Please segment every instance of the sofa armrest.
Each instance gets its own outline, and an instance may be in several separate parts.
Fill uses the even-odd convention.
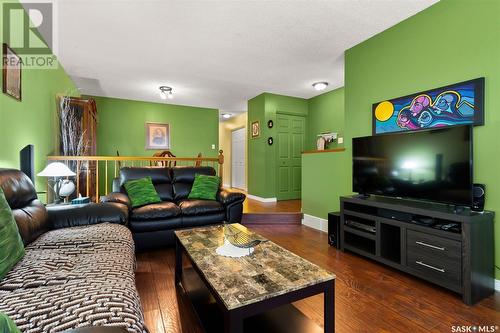
[[[125,205],[129,210],[133,207],[131,207],[131,202],[129,198],[126,194],[119,192],[112,192],[105,196],[102,196],[100,200],[102,204],[103,203],[117,203]]]
[[[89,225],[107,222],[121,224],[126,224],[128,220],[128,209],[125,205],[116,203],[108,202],[110,203],[71,205],[62,205],[50,207],[47,207],[48,217],[50,226],[54,229],[57,229],[69,227]]]
[[[218,193],[217,196],[217,200],[223,204],[225,206],[227,206],[236,203],[242,203],[246,199],[246,195],[240,192],[233,191],[225,189],[221,189]]]

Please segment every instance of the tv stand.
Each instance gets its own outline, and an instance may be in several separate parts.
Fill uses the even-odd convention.
[[[450,206],[425,202],[419,202],[375,196],[363,197],[356,195],[340,197],[341,215],[340,233],[341,249],[353,252],[426,280],[461,294],[464,303],[471,305],[494,293],[494,252],[493,227],[494,213],[489,211],[482,213],[472,212],[468,209],[457,211],[455,206]]]

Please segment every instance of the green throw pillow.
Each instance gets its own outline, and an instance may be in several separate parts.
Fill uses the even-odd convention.
[[[152,183],[151,177],[146,177],[139,179],[125,182],[124,186],[130,199],[133,208],[150,204],[162,202]]]
[[[20,236],[16,222],[4,194],[3,190],[0,187],[0,281],[4,277],[17,262],[24,256],[25,252],[24,245]]]
[[[216,196],[218,191],[220,182],[220,178],[216,176],[211,176],[196,174],[194,182],[190,193],[187,199],[197,199],[212,200],[216,200]]]
[[[0,312],[0,333],[20,333],[20,331],[12,319],[11,319],[5,314]]]

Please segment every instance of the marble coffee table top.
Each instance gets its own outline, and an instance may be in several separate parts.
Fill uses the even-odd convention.
[[[239,258],[230,258],[221,256],[216,253],[216,249],[224,243],[224,233],[222,225],[174,231],[176,235],[196,265],[201,271],[210,285],[219,295],[226,307],[230,310],[280,295],[309,286],[335,279],[335,275],[300,257],[270,241],[262,243],[256,247],[253,254]],[[233,226],[249,234],[249,237],[264,239],[263,237],[252,232],[240,224],[233,224]]]

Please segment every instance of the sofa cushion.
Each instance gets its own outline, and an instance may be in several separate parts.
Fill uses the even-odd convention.
[[[216,201],[208,200],[187,199],[180,202],[179,206],[183,215],[189,215],[187,216],[198,215],[217,213],[223,211],[223,207],[222,204]]]
[[[161,231],[174,230],[182,227],[182,216],[181,215],[165,219],[149,220],[131,220],[129,223],[130,230],[134,233],[134,236],[140,233],[144,233]]]
[[[130,199],[133,208],[155,203],[162,202],[152,183],[151,177],[148,176],[143,178],[134,180],[130,180],[125,182],[124,186]]]
[[[212,176],[216,175],[215,169],[211,167],[203,166],[198,167],[174,167],[171,169],[172,173],[173,190],[174,196],[174,200],[177,201],[187,198],[191,190],[196,174]]]
[[[208,176],[204,175],[196,174],[194,182],[190,193],[187,199],[216,200],[216,196],[219,189],[220,183],[220,178],[216,176]]]
[[[212,224],[219,224],[225,221],[225,212],[224,211],[216,213],[201,215],[191,216],[193,215],[184,215],[182,218],[182,228],[190,228],[209,225]]]
[[[146,220],[163,219],[175,217],[181,214],[180,208],[175,204],[171,202],[161,202],[159,203],[151,204],[136,208],[132,209],[131,218],[135,220]]]
[[[24,245],[21,239],[14,217],[5,197],[3,190],[0,187],[0,280],[11,270],[24,255],[25,253]]]
[[[162,167],[125,167],[120,169],[120,177],[119,181],[120,191],[124,191],[123,185],[128,181],[131,180],[143,178],[148,176],[151,177],[154,186],[156,190],[162,201],[173,201],[173,194],[171,173],[170,168]]]
[[[134,244],[130,232],[125,226],[105,223],[96,225],[60,229],[48,232],[26,247],[26,255],[18,264],[0,283],[0,311],[12,318],[22,332],[57,332],[80,327],[97,326],[109,326],[122,327],[133,333],[146,333],[138,294],[135,285],[135,263]]]

